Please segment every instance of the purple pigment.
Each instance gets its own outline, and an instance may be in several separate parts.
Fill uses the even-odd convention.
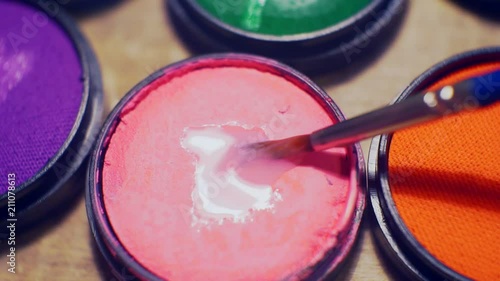
[[[82,79],[82,68],[77,51],[68,35],[53,18],[20,1],[0,0],[0,180],[0,195],[5,194],[7,186],[7,174],[16,173],[16,186],[19,186],[34,176],[55,156],[69,136],[77,117],[82,100],[83,86]]]

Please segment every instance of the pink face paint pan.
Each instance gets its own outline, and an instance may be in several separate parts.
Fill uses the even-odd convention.
[[[89,221],[98,247],[119,280],[252,280],[321,280],[337,273],[354,244],[365,203],[365,178],[362,154],[359,145],[308,155],[293,161],[259,160],[257,156],[237,148],[256,141],[266,139],[278,139],[309,132],[344,119],[342,113],[326,93],[303,75],[288,67],[269,59],[254,56],[231,54],[221,54],[194,58],[165,67],[148,77],[129,92],[111,113],[102,130],[88,170],[87,207]]]

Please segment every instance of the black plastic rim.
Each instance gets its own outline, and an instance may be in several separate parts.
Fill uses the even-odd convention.
[[[465,281],[470,279],[454,271],[439,261],[420,244],[405,225],[397,210],[391,194],[388,175],[388,158],[392,134],[379,136],[373,139],[370,147],[368,159],[368,184],[371,203],[377,225],[374,234],[378,243],[396,267],[402,272],[413,279],[420,280],[458,280]],[[460,69],[486,62],[500,61],[500,47],[489,47],[456,55],[435,65],[421,75],[408,86],[396,99],[394,103],[400,102],[410,96],[429,87],[435,82]]]
[[[66,0],[66,3],[62,3],[61,6],[72,12],[77,12],[75,13],[84,12],[93,12],[103,8],[105,8],[120,2],[123,0]]]
[[[136,280],[134,279],[158,281],[163,279],[149,271],[129,254],[116,236],[106,215],[103,199],[101,180],[101,172],[103,160],[109,139],[109,135],[114,131],[119,121],[119,116],[122,110],[143,88],[167,73],[174,73],[186,65],[193,64],[202,60],[213,61],[227,61],[227,65],[234,66],[236,62],[247,62],[260,65],[269,71],[273,70],[277,73],[285,75],[285,79],[299,83],[322,105],[329,115],[341,121],[346,119],[333,101],[325,92],[306,77],[293,69],[269,59],[249,55],[237,54],[214,54],[188,59],[165,67],[157,71],[131,89],[117,105],[108,117],[102,129],[88,167],[88,172],[86,194],[86,207],[90,226],[98,247],[117,278],[121,280]],[[320,280],[335,275],[345,262],[345,258],[352,248],[356,240],[361,220],[364,212],[365,200],[366,177],[363,156],[360,145],[356,144],[352,148],[353,166],[356,170],[356,177],[358,188],[357,201],[351,216],[352,226],[344,232],[339,234],[339,238],[345,243],[339,247],[332,248],[325,256],[324,260],[311,269],[312,273],[305,280]],[[198,69],[194,67],[190,71]],[[220,62],[221,67],[225,64]],[[203,65],[199,68],[208,67]]]
[[[71,40],[80,59],[82,74],[81,80],[83,85],[82,100],[75,122],[65,142],[58,151],[38,173],[16,188],[16,216],[18,220],[18,225],[24,226],[39,220],[60,202],[76,194],[79,190],[73,186],[66,184],[79,169],[81,165],[87,157],[95,141],[101,121],[103,110],[103,95],[100,68],[96,57],[88,42],[78,28],[77,24],[60,8],[56,2],[50,1],[25,0],[26,5],[32,5],[51,20],[55,21],[65,30],[67,35]],[[0,208],[5,208],[7,204],[7,194],[3,194],[0,198]],[[2,213],[2,221],[6,218]],[[57,10],[52,9],[58,6]]]
[[[265,35],[244,31],[224,23],[212,16],[192,0],[167,0],[167,6],[174,25],[182,39],[194,50],[202,53],[234,51],[239,52],[247,52],[270,57],[284,62],[304,72],[313,73],[328,71],[335,67],[351,63],[351,54],[357,54],[362,51],[368,51],[367,47],[374,39],[382,34],[404,14],[406,6],[406,0],[374,0],[369,5],[352,17],[326,29],[297,35],[281,36]]]

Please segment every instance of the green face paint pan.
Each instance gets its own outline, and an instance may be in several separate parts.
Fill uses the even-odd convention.
[[[365,53],[372,51],[377,43],[381,43],[381,35],[397,24],[397,20],[404,14],[406,0],[296,0],[292,1],[272,0],[220,0],[216,1],[202,0],[172,0],[167,2],[170,17],[178,33],[193,50],[199,53],[226,52],[240,52],[262,55],[282,61],[304,72],[312,73],[323,72],[349,64]]]

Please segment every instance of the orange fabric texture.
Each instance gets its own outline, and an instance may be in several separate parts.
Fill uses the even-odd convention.
[[[468,112],[399,132],[394,134],[390,147],[389,158],[389,178],[391,190],[397,209],[405,224],[417,240],[430,253],[448,267],[461,274],[475,280],[500,280],[500,112],[500,103],[487,108],[473,112]],[[464,79],[487,73],[500,68],[500,62],[480,65],[461,70],[443,79],[431,88],[431,91]]]

